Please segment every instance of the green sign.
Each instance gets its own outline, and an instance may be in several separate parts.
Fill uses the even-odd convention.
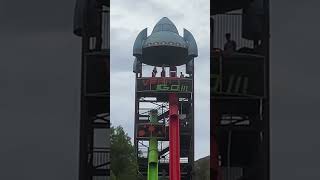
[[[153,77],[151,78],[138,78],[137,81],[137,91],[140,92],[167,92],[186,93],[191,93],[192,91],[192,79],[190,78],[172,78],[168,77],[164,78]]]
[[[215,93],[234,94],[240,94],[247,95],[248,93],[248,88],[249,78],[245,76],[238,76],[232,75],[232,74],[227,77],[223,77],[217,74],[212,74],[211,77],[211,90]]]

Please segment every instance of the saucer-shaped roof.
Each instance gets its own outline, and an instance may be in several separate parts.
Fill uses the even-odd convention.
[[[185,40],[180,36],[176,27],[171,20],[166,17],[163,17],[155,26],[151,34],[144,43],[142,48],[153,46],[174,46],[178,47],[187,48]]]
[[[133,49],[133,55],[136,56],[137,60],[145,64],[157,66],[161,66],[163,65],[170,66],[175,66],[185,64],[189,62],[192,58],[197,56],[197,46],[195,41],[192,35],[188,30],[184,30],[184,37],[180,36],[178,31],[176,27],[171,20],[166,17],[160,19],[153,29],[153,30],[150,36],[147,36],[147,29],[142,30],[137,37]]]
[[[178,31],[176,27],[170,19],[166,17],[162,17],[164,18],[161,18],[155,26],[152,32],[153,33],[159,32],[162,31],[167,31],[175,33],[179,35]]]
[[[153,46],[173,46],[178,47],[187,48],[186,42],[185,41],[182,37],[177,34],[171,32],[161,31],[160,32],[152,33],[147,39],[143,45],[143,48]]]

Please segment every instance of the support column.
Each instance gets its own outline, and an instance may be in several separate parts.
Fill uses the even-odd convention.
[[[219,165],[219,160],[218,155],[219,157],[217,138],[217,128],[219,124],[219,116],[217,110],[217,105],[214,103],[212,104],[213,108],[213,122],[211,122],[213,126],[211,126],[211,147],[211,165],[212,171],[211,176],[213,180],[222,180],[221,173]]]

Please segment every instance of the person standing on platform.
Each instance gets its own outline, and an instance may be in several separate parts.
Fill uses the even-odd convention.
[[[154,68],[152,72],[152,77],[156,77],[157,71],[157,69],[155,65]]]
[[[170,77],[177,77],[177,67],[175,66],[171,66],[170,69]]]
[[[164,65],[162,66],[161,77],[165,77],[166,75],[165,69]]]
[[[233,40],[231,40],[231,35],[230,33],[226,33],[226,34],[225,36],[227,41],[224,46],[224,52],[230,54],[236,52],[236,42]]]
[[[184,75],[181,71],[180,74],[180,78],[184,78]]]

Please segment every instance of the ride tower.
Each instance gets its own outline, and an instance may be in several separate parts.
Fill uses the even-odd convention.
[[[235,180],[242,178],[249,180],[270,180],[269,119],[269,13],[269,0],[216,0],[212,3],[211,14],[211,126],[211,175],[214,180]]]
[[[194,92],[193,88],[194,80],[194,58],[198,55],[196,42],[192,34],[184,28],[183,37],[179,35],[177,28],[168,18],[163,17],[155,26],[150,36],[147,35],[147,29],[142,30],[138,35],[134,43],[133,52],[135,59],[133,66],[133,71],[136,76],[135,99],[135,132],[134,143],[136,151],[139,169],[139,175],[146,177],[150,180],[154,180],[158,178],[174,180],[188,180],[192,179],[192,172],[194,160]],[[185,71],[180,74],[177,73],[177,69],[182,69]],[[149,164],[154,162],[154,166]]]
[[[74,18],[74,34],[82,38],[81,71],[81,99],[80,130],[79,163],[79,180],[109,180],[110,172],[110,99],[109,93],[110,87],[110,69],[109,30],[110,26],[109,21],[110,0],[77,0],[76,3]]]

